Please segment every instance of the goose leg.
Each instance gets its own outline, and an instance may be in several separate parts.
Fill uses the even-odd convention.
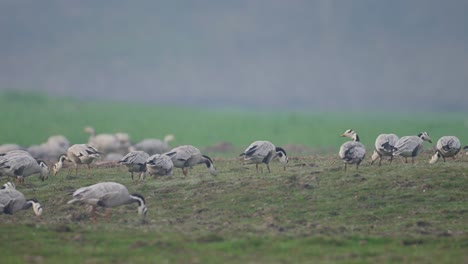
[[[392,164],[393,158],[393,156],[391,156],[390,159],[390,164]]]
[[[75,176],[76,178],[77,174],[78,165],[75,165]]]
[[[93,221],[96,225],[97,221],[97,214],[96,207],[94,206],[92,206],[93,217]]]
[[[446,162],[446,159],[444,155],[443,158],[444,162]]]
[[[188,170],[187,168],[182,168],[183,175],[186,176],[187,176]]]
[[[90,164],[87,164],[88,170],[88,175],[86,176],[90,177],[91,175],[91,168]]]
[[[132,171],[131,173],[131,177],[132,181],[134,180],[134,176]]]
[[[269,173],[271,173],[271,171],[269,165],[270,164],[266,164],[267,168]]]
[[[106,221],[109,222],[110,210],[110,208],[106,208],[106,212],[105,217],[106,217]]]
[[[408,163],[407,157],[405,157],[405,163]]]
[[[383,157],[379,157],[379,168],[381,166],[382,158]]]
[[[256,164],[256,171],[258,174],[258,164]]]

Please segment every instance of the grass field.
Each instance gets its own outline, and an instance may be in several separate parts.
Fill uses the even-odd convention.
[[[185,178],[178,169],[171,178],[147,178],[145,182],[133,182],[124,168],[116,166],[97,167],[92,177],[85,176],[85,170],[80,170],[78,177],[67,175],[67,169],[43,182],[36,176],[26,178],[26,184],[17,187],[28,197],[36,197],[44,207],[43,220],[36,220],[31,209],[12,216],[0,215],[1,263],[265,263],[468,263],[468,155],[459,155],[458,159],[429,165],[430,151],[424,152],[413,166],[396,159],[393,165],[370,166],[367,159],[358,172],[352,167],[345,173],[336,152],[339,145],[346,140],[338,137],[346,128],[355,128],[370,152],[377,133],[392,132],[400,135],[413,134],[423,130],[428,131],[434,140],[443,135],[457,135],[465,145],[468,141],[466,116],[462,114],[394,114],[281,113],[249,112],[245,110],[193,109],[77,101],[31,94],[3,93],[0,97],[0,108],[5,124],[0,132],[0,143],[14,142],[24,145],[43,142],[51,134],[64,134],[74,143],[87,142],[87,136],[82,132],[85,125],[92,125],[100,132],[127,131],[135,141],[148,137],[161,137],[172,132],[177,138],[173,145],[188,144],[204,146],[223,141],[230,141],[240,150],[256,139],[268,139],[281,144],[298,144],[321,150],[310,154],[289,153],[290,163],[284,172],[277,162],[272,164],[272,173],[256,173],[254,165],[244,165],[233,153],[212,155],[218,175],[212,177],[203,166],[194,167]],[[139,223],[135,204],[112,209],[110,223],[105,223],[101,209],[99,223],[94,225],[84,206],[65,204],[71,198],[67,194],[80,187],[101,181],[116,181],[145,196],[149,210],[146,224]],[[0,183],[8,181],[1,177]]]
[[[293,262],[354,263],[464,263],[468,262],[467,207],[468,157],[462,157],[457,160],[430,166],[421,161],[414,165],[397,162],[392,166],[385,164],[381,167],[365,165],[358,172],[350,169],[346,174],[335,156],[316,155],[292,159],[286,172],[276,163],[272,164],[272,174],[257,174],[253,165],[244,165],[237,159],[215,159],[218,176],[211,176],[203,166],[193,168],[187,178],[178,171],[170,178],[147,178],[145,182],[133,182],[123,167],[98,168],[92,177],[84,176],[85,170],[81,171],[79,177],[67,176],[66,170],[44,182],[34,176],[26,179],[26,185],[17,187],[28,196],[39,199],[45,209],[42,221],[36,220],[31,210],[21,212],[13,216],[1,215],[2,263],[58,263],[100,263],[104,262],[127,263],[149,262],[158,263],[289,263]],[[100,220],[96,226],[84,206],[65,204],[71,198],[67,194],[80,186],[85,186],[100,181],[116,181],[127,185],[131,191],[144,194],[149,210],[146,224],[141,224],[134,204],[113,209],[109,224],[103,220],[104,209],[100,211]],[[427,160],[429,153],[425,153],[423,159]]]
[[[243,110],[215,109],[201,109],[100,102],[86,102],[63,98],[52,98],[41,95],[15,93],[0,93],[0,109],[4,124],[0,133],[0,143],[16,143],[24,145],[38,144],[45,141],[50,135],[63,134],[73,143],[87,142],[88,135],[83,132],[84,126],[90,125],[96,128],[97,133],[127,132],[135,142],[147,137],[162,138],[171,132],[176,138],[172,145],[191,144],[197,146],[212,145],[226,140],[242,151],[253,141],[262,139],[269,140],[280,146],[287,144],[298,144],[317,149],[324,150],[331,149],[335,151],[345,140],[339,137],[344,130],[351,128],[357,131],[363,143],[371,148],[377,135],[381,133],[395,133],[399,136],[416,134],[426,130],[434,140],[445,135],[457,135],[463,143],[468,144],[468,115],[464,113],[448,113],[444,114],[426,113],[344,113],[290,112],[267,112]]]

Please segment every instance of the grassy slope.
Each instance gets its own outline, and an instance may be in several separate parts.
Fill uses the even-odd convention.
[[[291,164],[285,173],[274,163],[272,175],[258,175],[251,166],[242,166],[238,160],[215,157],[215,164],[220,173],[215,177],[210,176],[203,167],[195,167],[188,178],[182,178],[179,171],[173,178],[155,180],[149,179],[143,184],[133,183],[123,168],[99,168],[93,178],[60,175],[42,183],[35,177],[28,178],[25,186],[19,187],[28,197],[37,197],[45,207],[44,221],[37,222],[30,211],[19,213],[13,217],[1,215],[0,240],[2,247],[2,259],[5,263],[50,261],[57,262],[144,262],[150,260],[154,262],[288,262],[292,259],[302,262],[320,261],[324,262],[371,263],[379,262],[410,263],[460,263],[468,261],[467,216],[467,157],[455,162],[428,165],[429,152],[423,155],[416,166],[402,164],[378,167],[363,166],[359,173],[352,170],[345,174],[335,154],[301,157],[291,152]],[[362,114],[356,115],[285,113],[278,114],[186,109],[91,102],[85,103],[71,100],[47,98],[39,95],[7,93],[0,96],[0,109],[5,125],[0,133],[0,142],[15,142],[25,145],[42,142],[51,134],[64,133],[73,143],[87,141],[81,129],[86,125],[94,125],[99,132],[127,131],[136,140],[148,137],[161,137],[171,132],[178,138],[174,145],[187,143],[204,146],[226,139],[241,149],[254,140],[264,138],[283,144],[302,144],[312,147],[330,147],[335,151],[344,140],[337,136],[348,127],[356,129],[367,146],[371,146],[377,133],[390,131],[403,135],[426,129],[435,139],[443,135],[457,135],[466,144],[466,117],[462,115],[384,115]],[[121,182],[131,190],[145,195],[150,211],[147,225],[138,225],[135,206],[126,206],[114,209],[112,222],[93,225],[83,207],[66,205],[67,194],[78,187],[109,180]]]
[[[371,148],[377,134],[392,132],[401,135],[412,135],[426,130],[435,140],[444,135],[457,135],[463,143],[468,142],[467,128],[468,122],[465,114],[412,114],[408,116],[403,114],[378,114],[362,113],[358,114],[308,113],[267,113],[243,111],[215,110],[200,110],[185,108],[90,102],[80,102],[68,99],[47,97],[32,94],[2,93],[0,97],[0,110],[4,124],[0,133],[0,143],[18,143],[22,145],[38,144],[45,141],[49,135],[63,134],[74,143],[81,143],[87,141],[87,135],[83,133],[83,127],[87,125],[94,126],[98,133],[128,132],[134,141],[149,137],[161,138],[170,132],[177,137],[173,145],[192,144],[198,146],[211,145],[221,141],[230,141],[239,149],[243,149],[255,140],[262,139],[271,140],[278,145],[291,144],[301,144],[306,146],[336,149],[345,141],[338,137],[345,129],[352,128],[357,130],[363,143]]]
[[[2,244],[2,259],[9,263],[42,260],[58,262],[66,259],[70,262],[137,262],[154,261],[218,263],[223,262],[308,262],[312,261],[358,263],[373,263],[381,261],[397,263],[460,263],[468,261],[467,208],[468,159],[464,156],[461,160],[427,166],[426,162],[420,162],[414,166],[396,161],[397,165],[390,166],[386,164],[379,168],[366,165],[358,172],[351,170],[343,172],[335,156],[319,156],[293,158],[287,171],[283,173],[278,164],[272,164],[273,174],[257,174],[252,165],[242,165],[238,159],[215,159],[219,175],[211,177],[203,166],[195,167],[185,179],[178,170],[173,177],[154,180],[149,178],[143,183],[132,182],[124,168],[99,168],[93,178],[68,176],[65,171],[43,183],[35,177],[28,178],[25,186],[20,187],[28,197],[36,196],[45,207],[44,219],[38,223],[29,211],[19,213],[13,217],[3,216],[0,228],[0,241],[14,241]],[[68,193],[77,187],[108,180],[124,183],[133,192],[142,193],[146,198],[149,210],[147,224],[141,226],[136,216],[136,205],[113,208],[111,223],[101,222],[94,226],[84,208],[78,205],[67,205]],[[429,153],[425,153],[424,159],[428,159]]]

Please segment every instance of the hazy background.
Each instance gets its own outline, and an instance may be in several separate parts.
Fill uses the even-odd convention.
[[[389,1],[362,0],[344,1],[323,0],[319,1],[247,0],[225,1],[214,0],[176,1],[41,1],[1,0],[0,5],[0,90],[44,91],[49,94],[99,100],[138,101],[157,104],[176,104],[287,109],[339,110],[365,111],[375,109],[381,111],[464,111],[468,110],[468,15],[468,1],[393,0]]]

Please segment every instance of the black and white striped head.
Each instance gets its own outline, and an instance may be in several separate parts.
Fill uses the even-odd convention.
[[[287,163],[288,165],[288,158],[286,152],[283,148],[279,147],[276,147],[276,151],[277,155],[278,158],[281,163],[286,165]]]
[[[16,187],[14,183],[8,182],[4,184],[0,189],[16,189]]]
[[[145,200],[143,196],[135,193],[136,194],[132,194],[132,199],[133,199],[137,202],[139,206],[138,207],[138,214],[144,219],[146,215],[148,210],[147,209]]]
[[[346,137],[350,138],[355,141],[359,141],[359,137],[356,132],[352,129],[349,129],[345,131],[341,136],[342,137]]]
[[[55,163],[53,167],[52,166],[52,170],[55,177],[57,174],[63,166],[63,162],[68,160],[68,157],[65,155],[61,155],[59,158],[57,163]]]
[[[50,172],[50,170],[48,166],[45,162],[41,160],[37,160],[38,163],[41,168],[40,176],[43,178],[46,177],[48,177],[48,175]]]
[[[211,158],[207,156],[203,155],[202,155],[205,159],[205,163],[208,169],[212,175],[216,175],[217,173],[216,174],[216,169],[214,168],[214,164]]]
[[[440,158],[442,157],[441,153],[438,151],[436,151],[436,152],[431,158],[429,162],[431,164],[432,164],[436,163],[439,159]]]
[[[418,137],[424,141],[429,141],[427,142],[432,143],[431,139],[428,133],[426,132],[422,132],[418,134]]]
[[[32,208],[36,216],[39,217],[42,215],[43,209],[39,202],[36,199],[32,198],[34,199],[29,199],[27,202],[32,205]]]

